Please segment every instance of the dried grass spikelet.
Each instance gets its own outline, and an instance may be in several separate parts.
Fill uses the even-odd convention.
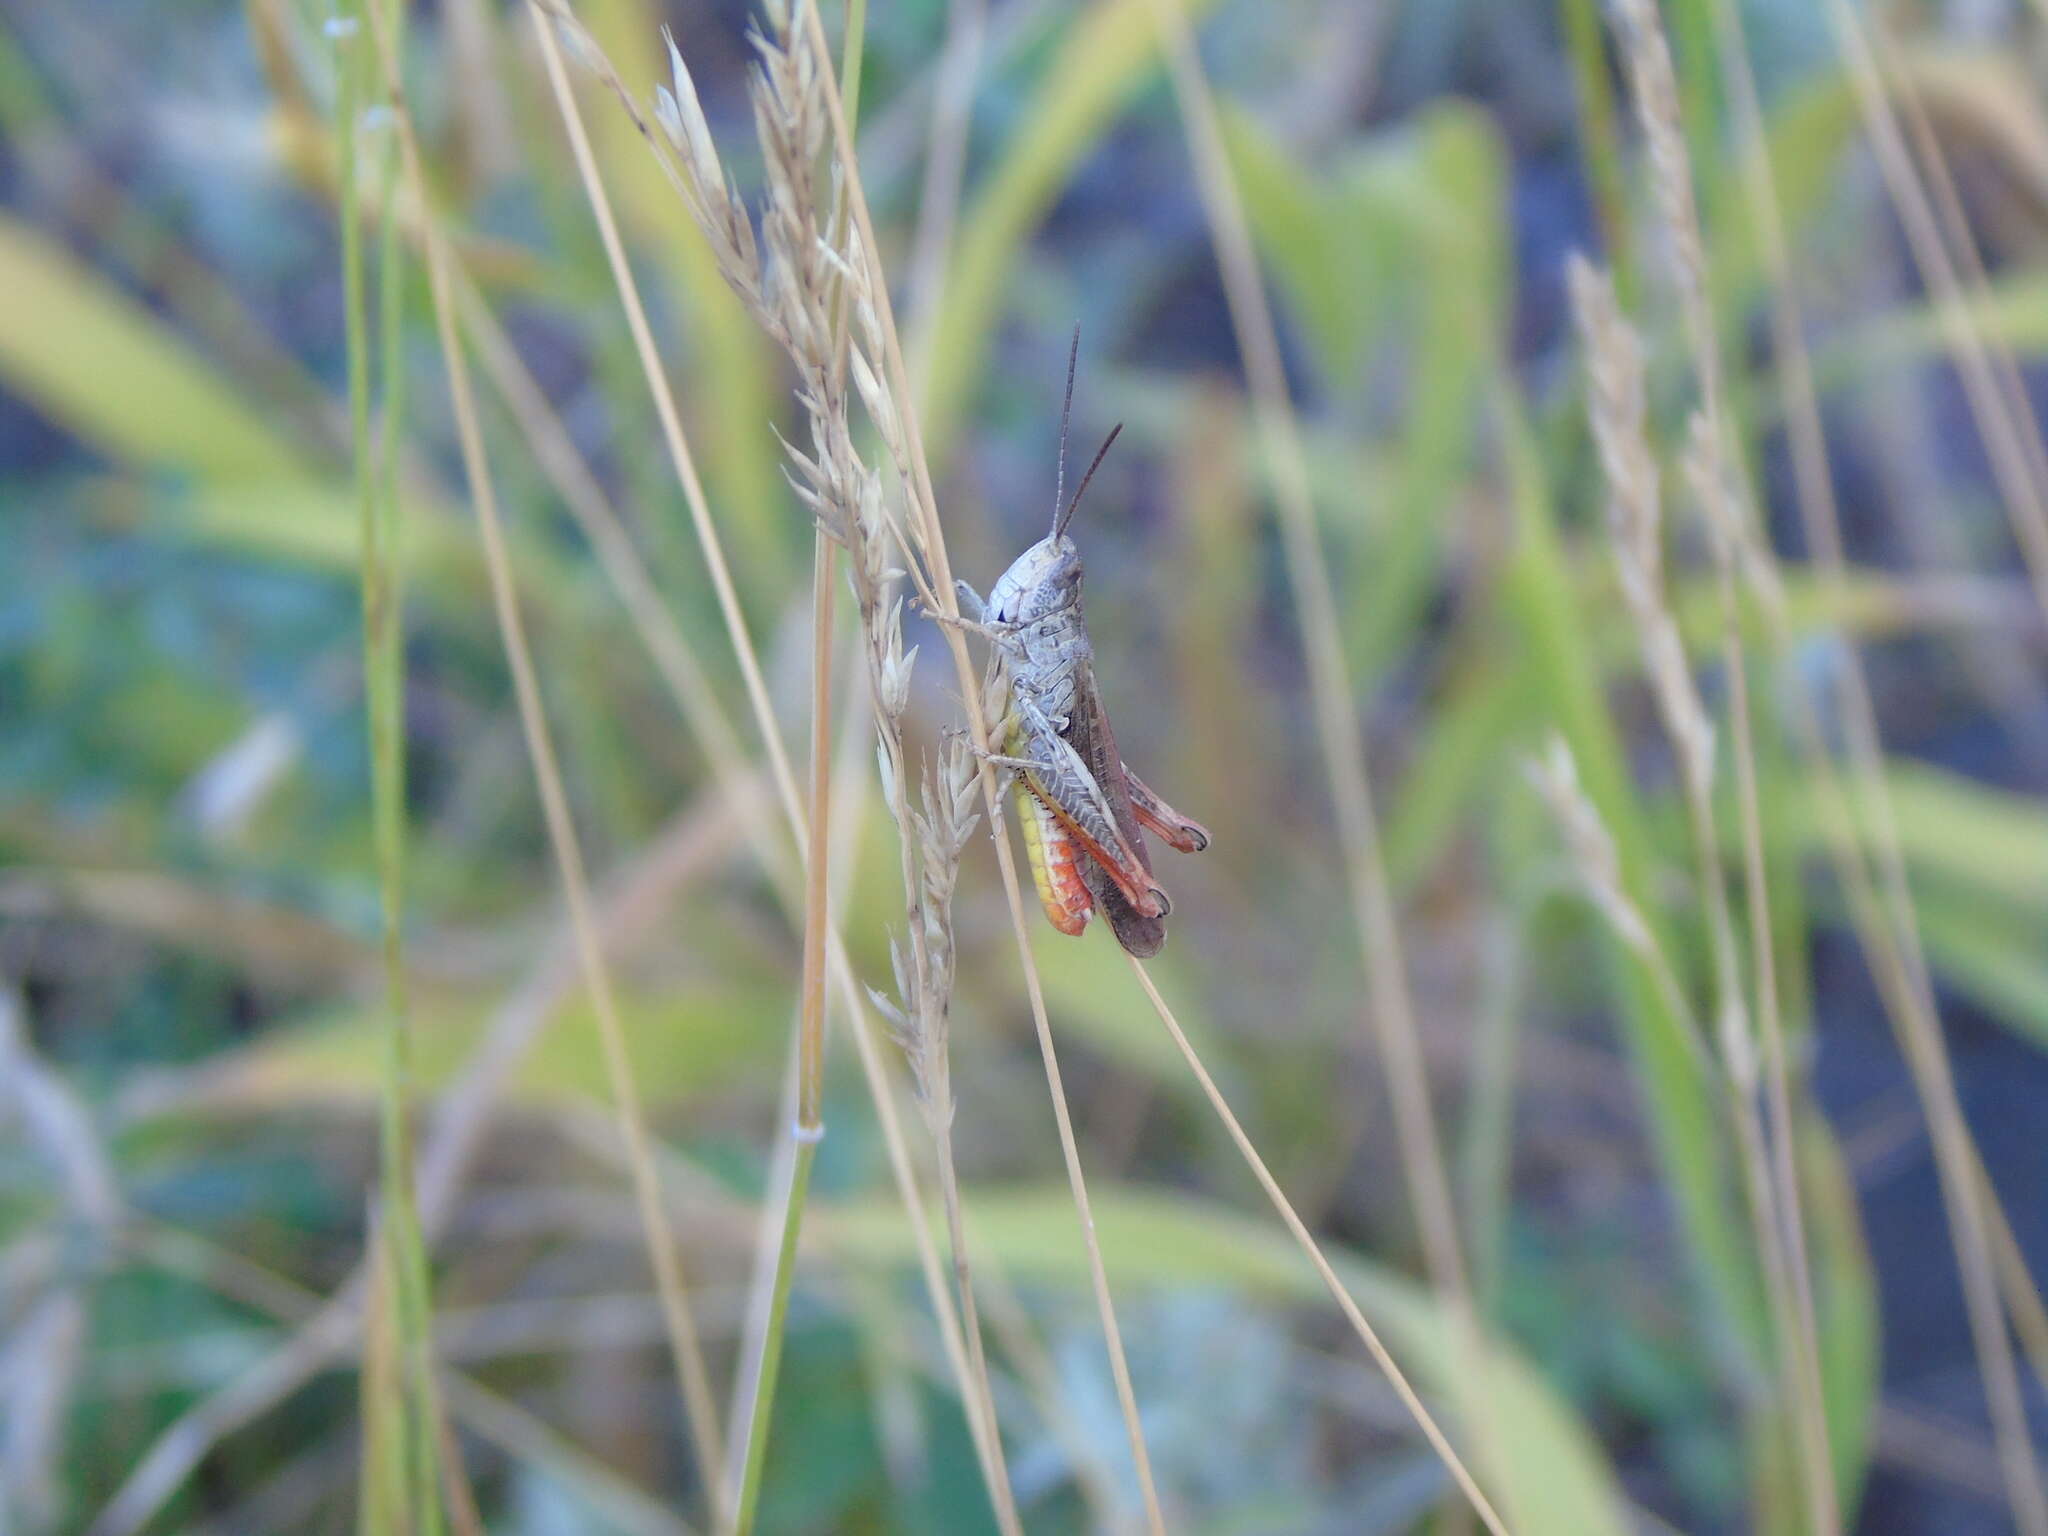
[[[1707,266],[1689,159],[1680,114],[1681,101],[1668,41],[1652,0],[1613,0],[1612,7],[1622,42],[1638,118],[1648,149],[1651,185],[1660,224],[1667,239],[1682,302],[1690,318],[1705,313]]]
[[[891,1025],[911,1067],[919,1099],[928,1112],[950,1123],[955,1110],[950,1088],[949,1028],[955,952],[950,913],[962,855],[981,815],[974,805],[979,795],[978,764],[963,735],[947,733],[937,763],[928,764],[918,806],[911,812],[920,876],[908,916],[914,940],[908,944],[891,940],[891,960],[901,1003],[870,993]]]
[[[1689,426],[1683,462],[1684,477],[1704,526],[1715,544],[1717,558],[1726,557],[1772,615],[1784,615],[1787,600],[1776,558],[1765,543],[1762,530],[1748,512],[1750,503],[1733,481],[1705,412],[1695,412]]]
[[[1615,841],[1598,810],[1581,785],[1574,756],[1562,735],[1552,732],[1541,755],[1524,763],[1524,774],[1557,824],[1570,867],[1583,894],[1625,947],[1641,959],[1679,1030],[1679,1037],[1697,1065],[1706,1070],[1712,1063],[1698,1022],[1670,963],[1643,913],[1626,888]]]
[[[1677,624],[1664,595],[1662,550],[1663,524],[1659,468],[1647,436],[1643,353],[1639,337],[1621,313],[1609,278],[1576,255],[1570,264],[1569,281],[1575,317],[1586,356],[1591,428],[1608,488],[1607,517],[1620,589],[1637,633],[1650,683],[1689,789],[1703,793],[1713,780],[1714,731],[1690,672]]]
[[[1525,776],[1555,818],[1572,866],[1587,897],[1631,950],[1647,954],[1653,940],[1642,914],[1624,888],[1618,854],[1611,834],[1579,782],[1575,758],[1563,737],[1553,731],[1541,755],[1525,763]]]
[[[908,929],[892,944],[897,998],[874,997],[902,1044],[927,1112],[951,1119],[946,1029],[954,980],[953,893],[969,831],[979,818],[968,807],[979,773],[965,742],[949,736],[919,786],[910,782],[903,728],[917,652],[902,643],[906,579],[930,602],[928,568],[902,499],[911,474],[910,451],[887,377],[867,258],[846,209],[837,166],[821,176],[830,124],[818,59],[788,9],[769,7],[767,28],[755,32],[748,92],[766,183],[758,233],[719,157],[688,69],[670,37],[671,85],[657,88],[653,113],[681,163],[684,200],[712,246],[725,279],[795,367],[808,440],[783,443],[789,484],[825,534],[845,548],[877,723],[877,766],[886,802],[899,830]],[[851,408],[855,394],[890,457],[889,477],[865,461],[856,446]]]

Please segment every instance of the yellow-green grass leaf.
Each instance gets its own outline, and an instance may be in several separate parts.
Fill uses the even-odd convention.
[[[722,983],[674,991],[625,990],[617,1001],[641,1096],[648,1103],[672,1102],[771,1071],[786,1038],[787,990]],[[351,1007],[277,1030],[204,1069],[200,1093],[209,1104],[264,1112],[306,1105],[373,1110],[379,1089],[387,1023],[380,1011]],[[581,990],[572,992],[513,1077],[513,1097],[538,1106],[609,1100],[610,1090],[596,1038],[594,1017]],[[499,1003],[440,988],[421,988],[413,998],[413,1070],[417,1092],[429,1096],[446,1087],[475,1050]]]
[[[1937,891],[1922,890],[1916,901],[1920,932],[1935,971],[1977,1005],[2039,1046],[2048,1048],[2048,958],[2043,955],[2041,916],[1957,899]]]
[[[925,446],[935,473],[941,472],[961,423],[971,415],[992,334],[1007,312],[1005,299],[1019,254],[1063,185],[1114,114],[1155,63],[1158,45],[1154,0],[1108,0],[1080,11],[1059,50],[1046,66],[1038,92],[1008,140],[1008,147],[965,209],[936,328],[930,368],[920,403]],[[1214,0],[1183,0],[1192,19],[1207,11]]]
[[[44,415],[110,457],[135,467],[185,472],[205,477],[286,479],[308,474],[305,458],[209,362],[146,309],[49,238],[17,219],[0,216],[0,379]]]
[[[2048,814],[2037,799],[1994,789],[1945,770],[1894,761],[1885,768],[1885,784],[1902,849],[1915,876],[1926,876],[1951,889],[1972,894],[1985,904],[2026,907],[2037,921],[2048,906]],[[1809,782],[1802,791],[1810,810],[1800,821],[1808,829],[1810,852],[1817,857],[1826,847],[1820,787]],[[1867,793],[1856,802],[1864,826],[1877,807]]]
[[[1459,1402],[1484,1402],[1486,1435],[1457,1434],[1461,1448],[1516,1530],[1594,1536],[1630,1530],[1626,1501],[1591,1432],[1518,1353],[1495,1342],[1477,1362],[1460,1346],[1457,1326],[1444,1305],[1422,1288],[1333,1243],[1322,1245],[1343,1283],[1440,1417],[1453,1420]],[[1094,1193],[1093,1213],[1107,1271],[1118,1288],[1230,1287],[1276,1303],[1327,1308],[1329,1296],[1312,1268],[1281,1230],[1210,1202],[1107,1187]],[[968,1190],[965,1199],[974,1246],[1015,1280],[1081,1288],[1088,1274],[1074,1207],[1064,1186]],[[915,1256],[904,1214],[893,1202],[831,1207],[814,1213],[828,1251],[856,1263],[909,1263]]]

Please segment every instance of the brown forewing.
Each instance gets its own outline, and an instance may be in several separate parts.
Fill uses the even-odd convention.
[[[1151,870],[1149,857],[1110,723],[1095,685],[1091,668],[1083,666],[1076,677],[1076,693],[1066,738],[1104,791],[1119,828],[1149,877]],[[1125,950],[1141,958],[1152,956],[1162,948],[1165,936],[1163,916],[1148,917],[1140,914],[1095,857],[1077,849],[1082,876],[1100,911]]]

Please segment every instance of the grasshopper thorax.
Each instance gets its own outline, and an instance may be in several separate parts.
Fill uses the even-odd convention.
[[[1008,626],[1030,625],[1041,619],[1073,609],[1078,605],[1084,564],[1073,538],[1062,532],[1041,540],[1021,554],[993,585],[988,604],[990,618],[997,624]]]

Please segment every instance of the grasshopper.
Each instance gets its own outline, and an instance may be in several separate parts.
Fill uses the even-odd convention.
[[[1154,879],[1143,836],[1146,828],[1185,853],[1206,849],[1210,835],[1201,825],[1173,810],[1122,762],[1095,680],[1092,648],[1082,608],[1083,559],[1066,530],[1088,484],[1122,429],[1113,428],[1069,501],[1064,499],[1066,452],[1079,339],[1077,326],[1070,356],[1062,418],[1053,523],[1049,535],[1024,552],[995,583],[986,602],[964,581],[955,584],[967,625],[985,635],[1005,665],[1011,709],[1002,751],[989,759],[1015,773],[1017,809],[1035,882],[1047,917],[1062,934],[1080,935],[1094,911],[1101,911],[1121,945],[1135,956],[1150,957],[1163,947],[1169,901]]]

